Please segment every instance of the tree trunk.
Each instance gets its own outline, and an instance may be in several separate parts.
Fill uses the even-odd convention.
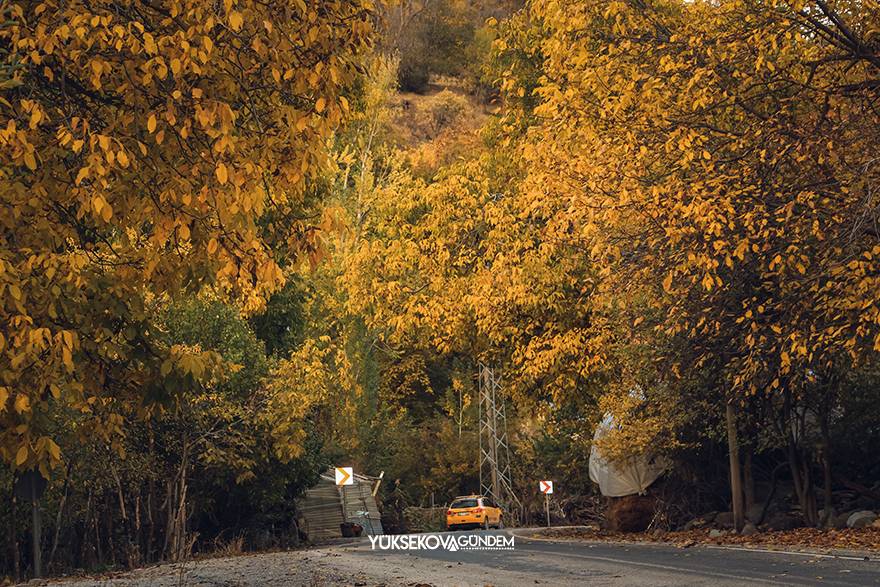
[[[97,556],[97,560],[98,564],[104,564],[103,548],[101,543],[100,528],[100,513],[102,509],[100,504],[98,503],[99,499],[97,496],[95,499],[96,503],[96,507],[93,513],[93,522],[95,538],[95,545]]]
[[[175,494],[177,486],[175,479],[168,479],[166,486],[166,497],[164,507],[166,519],[165,528],[164,542],[161,554],[161,559],[164,560],[169,556],[170,550],[173,527],[174,515],[174,504],[176,500]]]
[[[804,522],[810,526],[816,526],[818,519],[815,494],[813,488],[811,467],[810,463],[801,453],[792,427],[797,416],[792,409],[790,392],[787,388],[784,392],[783,415],[783,421],[787,447],[787,455],[795,492],[797,496]],[[803,423],[798,427],[803,431]]]
[[[83,518],[83,524],[79,528],[81,528],[81,534],[78,528],[79,557],[79,562],[78,566],[85,567],[87,566],[88,547],[88,535],[90,528],[89,524],[90,520],[92,505],[92,491],[90,488],[87,495],[87,501],[85,510],[85,514]]]
[[[181,461],[178,471],[174,478],[168,482],[168,496],[166,513],[167,519],[164,553],[167,558],[174,562],[182,560],[186,544],[185,531],[187,515],[186,513],[187,475],[189,452],[190,448],[186,434],[184,434]]]
[[[69,484],[72,472],[72,463],[68,465],[65,479],[63,491],[56,516],[54,534],[52,546],[46,566],[50,573],[53,564],[60,537],[60,533],[63,520],[63,513],[68,496]]]
[[[741,531],[744,525],[743,492],[741,471],[740,466],[739,445],[737,435],[735,408],[731,400],[726,403],[726,420],[730,465],[730,475],[732,508],[734,520],[734,527],[737,532]]]

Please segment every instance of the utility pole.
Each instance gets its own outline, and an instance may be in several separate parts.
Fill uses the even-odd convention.
[[[512,486],[505,406],[501,391],[501,378],[494,368],[480,362],[478,375],[479,401],[479,455],[480,489],[481,494],[491,497],[499,506],[511,513],[517,512],[521,505],[513,491]]]

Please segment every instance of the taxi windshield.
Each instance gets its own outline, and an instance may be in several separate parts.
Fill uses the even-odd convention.
[[[456,509],[473,508],[478,506],[477,499],[461,499],[453,502],[449,509]]]

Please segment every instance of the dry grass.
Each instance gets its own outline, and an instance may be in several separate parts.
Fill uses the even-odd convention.
[[[391,105],[395,113],[391,125],[391,133],[400,149],[404,151],[415,173],[423,177],[431,177],[442,167],[472,152],[480,143],[479,131],[487,120],[488,114],[484,107],[451,82],[443,86],[435,85],[424,95],[405,93],[398,94]]]
[[[244,553],[244,538],[241,534],[228,540],[215,539],[212,548],[210,556],[215,557],[225,557],[238,555]]]

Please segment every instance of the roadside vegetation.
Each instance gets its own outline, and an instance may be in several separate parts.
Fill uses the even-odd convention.
[[[556,480],[552,515],[559,522],[629,524],[630,529],[839,527],[859,510],[863,526],[880,507],[880,231],[877,224],[880,124],[880,8],[859,0],[446,1],[169,2],[19,2],[6,5],[0,23],[0,456],[1,575],[22,579],[32,573],[30,503],[14,490],[27,470],[49,480],[41,499],[43,564],[49,573],[131,567],[206,552],[293,546],[301,540],[294,501],[329,464],[351,463],[359,473],[383,474],[384,526],[393,532],[435,527],[435,513],[415,510],[478,490],[476,367],[482,361],[503,373],[515,484],[524,523],[541,518],[538,479]],[[644,496],[608,505],[588,478],[594,428],[606,413],[620,425],[598,445],[616,463],[644,453],[669,459],[671,470]]]

